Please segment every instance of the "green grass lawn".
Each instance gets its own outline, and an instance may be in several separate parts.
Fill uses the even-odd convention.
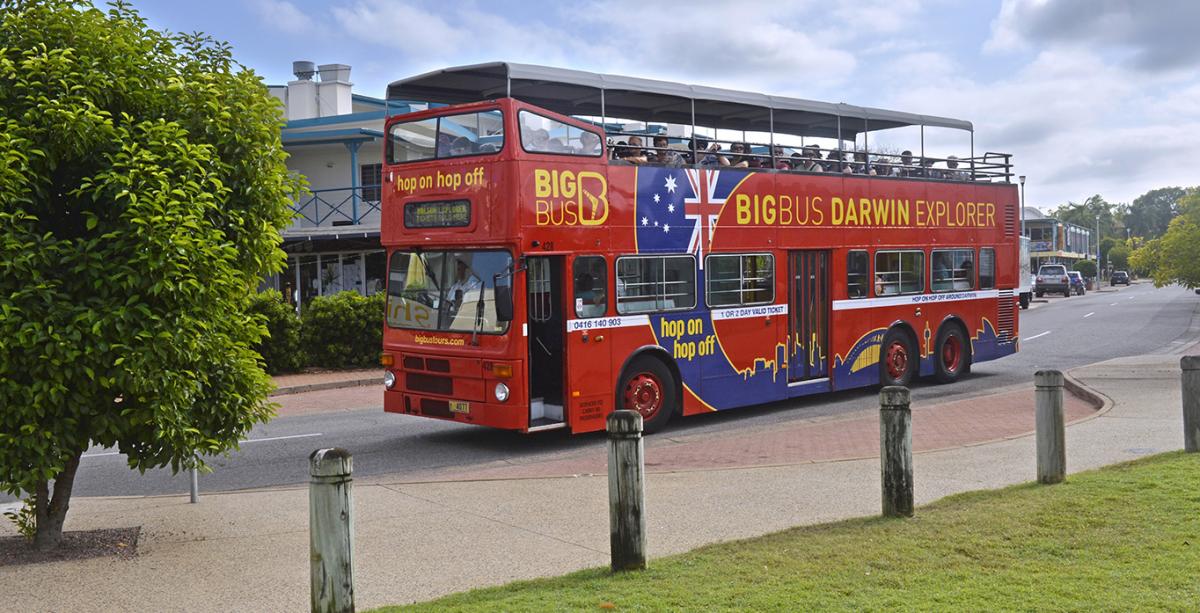
[[[1008,610],[1125,611],[1200,611],[1200,454],[1172,453],[1070,477],[1067,483],[1053,486],[1022,485],[1000,490],[957,495],[918,509],[914,518],[902,520],[871,518],[793,529],[755,539],[708,546],[682,555],[651,559],[649,570],[615,575],[604,569],[587,570],[556,578],[519,582],[496,588],[476,590],[398,610],[458,611],[591,610],[686,610],[869,611],[900,610],[979,611]]]

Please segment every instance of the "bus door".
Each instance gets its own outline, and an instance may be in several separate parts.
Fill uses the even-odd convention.
[[[568,421],[572,430],[585,431],[605,428],[604,421],[613,404],[612,356],[610,349],[612,345],[611,334],[614,330],[604,325],[613,322],[608,316],[612,293],[609,286],[609,267],[605,257],[597,255],[576,255],[571,263],[572,299],[566,308],[567,326],[567,367],[569,374],[566,380]]]
[[[828,251],[807,250],[790,252],[789,325],[789,382],[795,382],[827,378],[829,359],[829,312],[830,308],[829,269],[830,256]]]
[[[564,337],[565,323],[563,309],[563,258],[559,256],[527,257],[529,378],[530,402],[529,430],[565,427],[563,386],[564,372]]]

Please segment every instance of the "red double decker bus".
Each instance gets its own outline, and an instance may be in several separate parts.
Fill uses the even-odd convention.
[[[583,432],[604,429],[606,415],[619,407],[639,411],[651,432],[672,418],[863,386],[908,383],[918,376],[953,382],[976,364],[1017,351],[1018,201],[1006,154],[975,155],[972,124],[959,120],[519,64],[495,63],[442,70],[391,83],[388,99],[428,101],[431,108],[387,120],[381,237],[389,258],[384,354],[385,411],[523,431],[562,428]],[[927,127],[968,135],[972,151],[944,158],[871,150],[883,130],[919,130],[923,149]]]

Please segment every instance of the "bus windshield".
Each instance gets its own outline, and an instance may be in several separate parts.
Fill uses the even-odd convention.
[[[504,145],[503,115],[499,110],[484,111],[430,118],[395,124],[390,128],[387,146],[389,163],[399,163],[497,153]]]
[[[386,320],[390,327],[435,331],[478,332],[484,334],[501,334],[507,331],[508,321],[498,321],[495,305],[495,282],[497,275],[503,276],[511,272],[512,256],[507,251],[424,251],[416,252],[396,251],[391,257],[389,269]]]

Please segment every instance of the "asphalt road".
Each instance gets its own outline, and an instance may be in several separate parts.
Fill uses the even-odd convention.
[[[284,417],[256,429],[240,451],[213,461],[213,473],[200,476],[201,492],[306,483],[309,452],[320,447],[342,446],[353,452],[356,477],[392,475],[405,480],[435,479],[449,471],[460,473],[474,466],[538,462],[549,458],[602,452],[603,433],[572,436],[557,431],[524,435],[407,416],[384,414],[380,407],[358,411]],[[913,404],[953,400],[984,394],[996,388],[1029,382],[1035,370],[1047,368],[1066,369],[1107,359],[1166,350],[1196,337],[1200,323],[1200,296],[1177,287],[1157,289],[1146,283],[1112,292],[1089,292],[1085,297],[1051,298],[1020,314],[1021,351],[1014,356],[974,366],[971,376],[947,386],[922,381],[913,388]],[[868,389],[790,401],[677,420],[665,432],[647,439],[647,447],[681,440],[766,429],[783,422],[875,408],[877,391]],[[124,457],[110,450],[94,449],[85,454],[75,485],[75,495],[134,495],[187,493],[189,477],[158,470],[140,474],[127,468]]]

